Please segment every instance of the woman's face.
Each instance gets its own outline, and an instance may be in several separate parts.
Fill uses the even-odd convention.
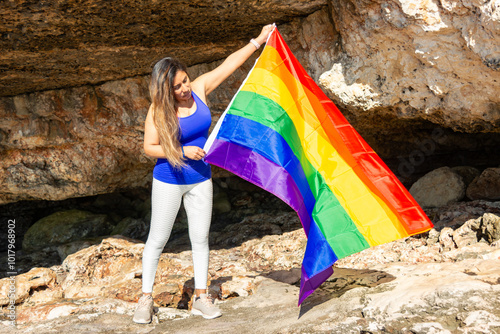
[[[172,86],[173,90],[174,96],[177,102],[189,101],[191,98],[191,92],[190,79],[185,71],[179,70],[174,77]]]

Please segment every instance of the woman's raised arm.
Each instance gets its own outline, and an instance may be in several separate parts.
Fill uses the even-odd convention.
[[[250,41],[247,45],[228,56],[223,63],[213,70],[204,74],[197,78],[192,82],[192,86],[195,87],[196,91],[200,93],[205,92],[205,97],[214,90],[238,68],[257,50],[257,46]],[[262,45],[266,42],[269,35],[274,28],[274,24],[264,26],[259,36],[254,40],[258,45]]]

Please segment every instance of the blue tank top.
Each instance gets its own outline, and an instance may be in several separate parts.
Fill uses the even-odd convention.
[[[153,177],[158,180],[166,183],[175,184],[192,184],[202,182],[211,178],[211,170],[210,165],[203,160],[197,160],[187,159],[184,167],[180,169],[176,169],[171,166],[167,159],[158,158],[153,171]],[[179,117],[180,134],[181,132],[180,142],[182,146],[196,146],[203,148],[208,137],[208,133],[211,123],[211,114],[207,105],[192,91],[192,95],[197,107],[194,113],[186,117]]]

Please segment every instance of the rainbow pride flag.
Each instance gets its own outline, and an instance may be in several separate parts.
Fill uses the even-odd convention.
[[[373,246],[403,238],[429,230],[433,225],[418,204],[390,170],[347,121],[334,104],[306,73],[289,49],[278,30],[274,28],[260,57],[217,124],[205,146],[207,163],[219,166],[272,193],[288,204],[297,212],[308,239],[302,266],[299,304],[327,279],[333,272],[332,265],[339,259]]]

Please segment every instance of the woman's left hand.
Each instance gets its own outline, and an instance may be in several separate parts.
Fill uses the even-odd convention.
[[[206,152],[202,149],[200,147],[194,146],[183,146],[184,156],[187,158],[194,160],[201,160],[206,154]]]
[[[230,55],[224,60],[224,62],[214,69],[197,77],[191,84],[192,88],[198,93],[199,91],[203,98],[204,98],[214,90],[250,57],[256,50],[256,45],[248,43],[243,47]],[[261,32],[255,40],[260,46],[266,43],[269,36],[275,26],[274,24],[270,24],[263,27]],[[252,45],[252,48],[247,46]]]

